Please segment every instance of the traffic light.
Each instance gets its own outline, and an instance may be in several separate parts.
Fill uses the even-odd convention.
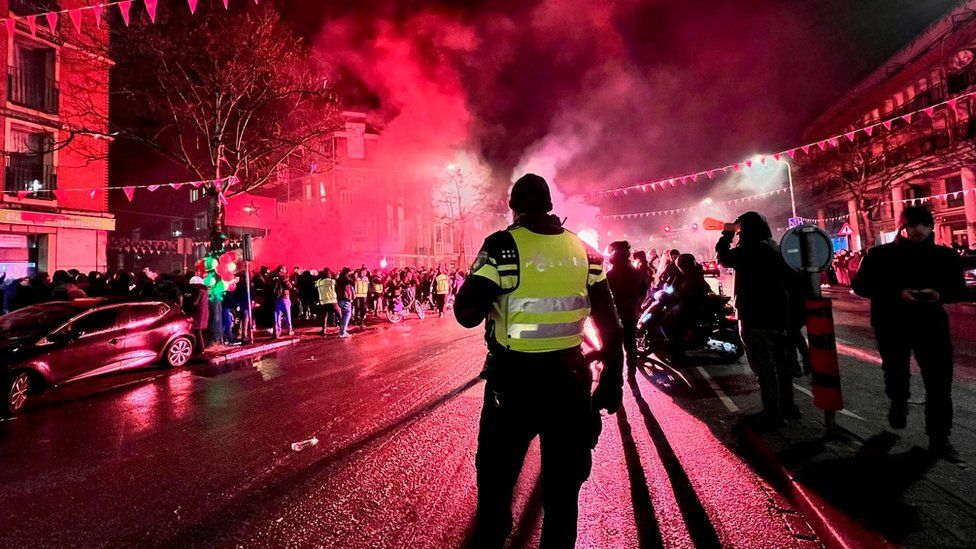
[[[691,228],[693,231],[697,231],[699,227],[700,226],[696,223],[693,223],[691,227]]]

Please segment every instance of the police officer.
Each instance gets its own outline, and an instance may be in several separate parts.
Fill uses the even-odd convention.
[[[648,283],[642,272],[631,263],[631,247],[628,241],[616,241],[609,245],[611,270],[606,275],[612,292],[617,312],[622,323],[623,331],[623,344],[626,351],[626,359],[628,371],[628,375],[634,375],[638,362],[636,331],[641,305],[648,291]]]
[[[572,547],[576,540],[579,490],[591,471],[591,455],[601,428],[600,408],[613,413],[622,405],[622,365],[621,329],[604,271],[602,255],[585,245],[576,235],[562,227],[559,218],[549,214],[553,207],[547,182],[538,175],[527,174],[514,183],[509,204],[516,215],[512,226],[487,238],[456,298],[454,315],[463,326],[471,328],[485,321],[488,355],[482,375],[486,383],[476,460],[478,504],[473,544],[480,547],[501,547],[512,528],[511,500],[528,446],[537,434],[541,440],[544,523],[541,542],[548,547]],[[596,391],[591,395],[592,375],[581,347],[584,321],[592,315],[604,346],[598,353],[605,366]]]

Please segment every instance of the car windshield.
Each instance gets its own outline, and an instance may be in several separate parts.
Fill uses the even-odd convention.
[[[66,303],[49,303],[39,305],[29,306],[0,317],[0,338],[20,338],[45,335],[82,311],[78,307]]]

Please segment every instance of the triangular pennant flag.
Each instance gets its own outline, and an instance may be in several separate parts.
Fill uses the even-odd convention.
[[[712,179],[713,178],[714,170],[710,170],[706,172],[706,176],[710,179]]]
[[[133,199],[135,188],[131,186],[124,186],[123,190],[127,199],[131,202]]]
[[[872,136],[873,131],[875,126],[873,125],[865,128],[864,127],[864,131],[869,137]]]
[[[836,148],[837,147],[839,142],[837,138],[829,138],[827,141],[828,145],[829,145]]]
[[[223,4],[225,8],[225,10],[229,9],[229,0],[223,0]]]
[[[923,110],[923,111],[927,117],[931,118],[933,115],[935,106],[931,106],[924,109]]]
[[[779,161],[781,157],[781,153],[775,153],[771,156],[773,156],[774,160],[778,162]]]
[[[853,142],[854,141],[855,133],[856,132],[852,131],[847,133],[843,136],[846,138],[851,142]]]
[[[811,145],[803,145],[805,146],[801,146],[801,149],[804,154],[808,154],[810,146]]]
[[[169,184],[170,187],[174,189],[178,189],[183,186],[184,183],[180,182],[181,183],[173,183]]]
[[[91,7],[96,24],[97,28],[101,28],[101,21],[103,14],[104,10],[104,6],[100,4],[92,4]]]
[[[89,196],[91,199],[95,199],[98,193],[98,191],[97,189],[93,189],[89,192]]]
[[[886,120],[882,122],[882,126],[887,130],[890,130],[893,121],[891,120]]]
[[[82,24],[83,13],[81,9],[68,9],[69,20],[70,19],[76,31],[76,32],[80,33]]]
[[[26,19],[28,27],[32,35],[36,35],[37,26],[36,19],[36,15],[28,15]]]
[[[201,181],[196,181],[189,183],[196,188],[200,187],[205,182]]]
[[[152,23],[155,23],[156,19],[156,15],[157,5],[158,0],[144,0],[144,5],[148,15]]]
[[[192,14],[194,14],[197,8],[198,0],[187,0],[188,6],[191,13]]]
[[[29,193],[29,191],[25,190],[18,190],[16,194],[19,201],[25,198]]]
[[[899,117],[907,123],[911,124],[912,114],[913,113],[909,113]]]
[[[792,159],[794,159],[795,158],[796,150],[795,148],[787,151],[787,155]]]
[[[161,185],[149,185],[146,187],[148,191],[153,192],[157,190],[160,186]]]
[[[13,16],[9,16],[4,22],[9,36],[13,36],[15,32],[16,25],[16,21]]]
[[[63,191],[57,190],[56,189],[51,191],[51,192],[55,198],[55,200],[61,200],[63,197]]]
[[[53,34],[57,32],[58,16],[59,16],[58,12],[53,11],[51,12],[47,12],[45,15],[49,28]]]
[[[753,163],[752,160],[749,160],[745,162],[747,168],[751,168]]]
[[[958,103],[958,98],[953,98],[947,102],[947,105],[951,110],[956,111],[957,101]]]
[[[828,141],[824,140],[817,143],[817,144],[821,149],[821,150],[825,151],[827,147],[827,142]]]
[[[122,0],[117,4],[125,26],[129,26],[130,20],[130,12],[132,0]]]

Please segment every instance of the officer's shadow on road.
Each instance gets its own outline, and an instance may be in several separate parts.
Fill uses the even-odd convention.
[[[932,467],[933,461],[923,449],[916,447],[904,452],[890,453],[897,441],[897,434],[883,432],[870,437],[848,457],[826,457],[824,438],[796,444],[779,455],[783,463],[795,471],[794,480],[814,491],[848,516],[866,524],[897,544],[910,533],[922,527],[921,519],[915,507],[903,501],[902,495]]]

